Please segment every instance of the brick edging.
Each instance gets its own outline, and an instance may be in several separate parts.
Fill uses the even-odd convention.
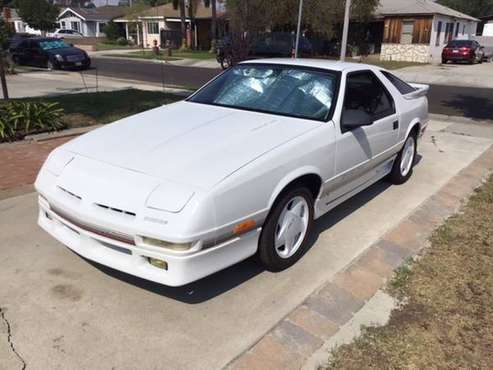
[[[337,273],[332,280],[326,283],[310,295],[296,308],[279,322],[251,347],[229,363],[225,368],[250,370],[261,369],[300,369],[308,358],[316,351],[359,311],[366,303],[392,276],[394,270],[408,258],[417,255],[433,232],[447,218],[457,212],[463,203],[482,182],[485,177],[493,171],[493,145],[450,180],[436,193],[422,203],[415,211],[357,257],[343,270]]]

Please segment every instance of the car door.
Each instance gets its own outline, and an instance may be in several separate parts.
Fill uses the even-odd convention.
[[[381,171],[385,171],[385,166],[391,165],[392,158],[395,154],[398,139],[399,127],[399,117],[393,97],[375,73],[369,70],[346,73],[345,88],[343,105],[339,122],[339,131],[336,143],[336,176],[332,182],[329,202],[334,200],[359,187],[369,183],[375,178],[381,175]],[[364,126],[349,128],[344,126],[344,115],[351,110],[364,112],[371,120]]]
[[[47,61],[47,57],[45,53],[42,49],[38,41],[34,40],[31,41],[30,53],[30,57],[32,61],[32,65],[34,65],[40,67],[46,67]]]

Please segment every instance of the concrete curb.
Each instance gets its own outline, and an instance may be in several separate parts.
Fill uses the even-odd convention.
[[[55,139],[67,137],[77,136],[88,132],[103,126],[102,123],[98,125],[94,125],[63,130],[59,131],[44,133],[32,135],[29,135],[24,138],[24,141],[29,141],[42,142]]]
[[[386,283],[393,275],[393,271],[408,258],[415,256],[426,246],[428,239],[436,228],[442,224],[444,220],[457,212],[463,203],[493,170],[493,147],[490,147],[472,163],[462,170],[435,194],[425,201],[407,218],[387,233],[331,280],[314,292],[294,310],[279,322],[250,348],[224,367],[229,370],[282,369],[301,369],[310,358],[310,368],[315,369],[329,356],[329,351],[324,358],[319,351],[315,361],[311,357],[325,346],[350,320],[367,305],[369,301]]]

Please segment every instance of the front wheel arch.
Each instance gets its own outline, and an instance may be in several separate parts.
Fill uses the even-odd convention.
[[[322,185],[322,179],[318,172],[319,171],[307,171],[302,173],[294,173],[284,178],[277,186],[273,192],[269,201],[269,208],[271,209],[275,203],[283,194],[292,189],[298,187],[304,187],[308,189],[311,193],[314,201],[318,198]]]

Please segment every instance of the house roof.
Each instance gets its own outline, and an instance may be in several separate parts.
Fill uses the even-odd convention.
[[[69,7],[64,9],[60,14],[58,18],[62,17],[66,12],[70,11],[78,16],[84,20],[89,21],[108,21],[121,16],[124,14],[127,8],[119,6],[102,6],[104,7],[92,8],[73,8]]]
[[[172,3],[167,4],[163,5],[146,9],[139,13],[134,15],[134,18],[180,18],[180,8],[175,9]],[[210,6],[206,7],[203,1],[199,1],[194,11],[194,17],[197,19],[207,19],[212,18],[212,10]],[[220,10],[222,9],[218,1],[217,16],[220,17],[224,15],[224,11]],[[186,11],[186,17],[189,18],[188,9]]]
[[[431,0],[380,0],[380,4],[376,12],[376,16],[401,15],[432,15],[437,14],[462,19],[473,21],[479,21],[478,19],[445,6],[437,3]]]

